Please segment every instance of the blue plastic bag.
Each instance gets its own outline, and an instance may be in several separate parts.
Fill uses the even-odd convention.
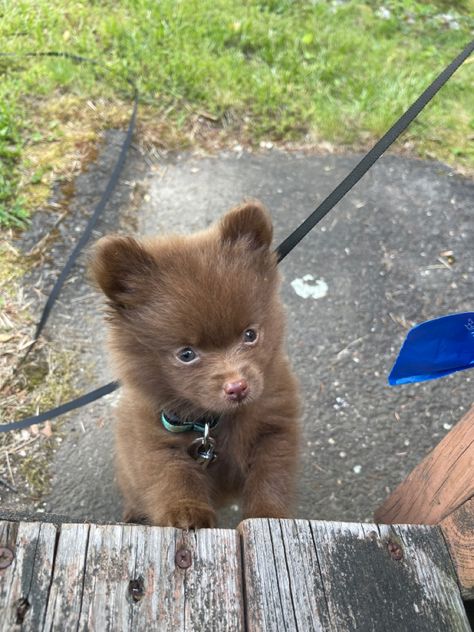
[[[474,367],[474,311],[444,316],[439,318],[421,323],[410,330],[403,344],[397,359],[388,378],[389,385],[395,385],[425,381],[439,378],[455,372]]]

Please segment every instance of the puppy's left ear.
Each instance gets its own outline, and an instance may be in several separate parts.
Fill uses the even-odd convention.
[[[233,242],[243,238],[247,240],[253,249],[264,247],[269,248],[272,242],[273,230],[270,214],[261,202],[257,200],[253,200],[244,203],[228,212],[221,220],[219,226],[221,235],[223,240]]]

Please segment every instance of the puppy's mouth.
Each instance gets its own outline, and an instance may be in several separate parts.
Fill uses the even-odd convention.
[[[224,402],[226,410],[233,410],[245,407],[256,400],[259,394],[249,389],[244,395],[236,397],[230,397],[226,394],[224,394]]]
[[[244,398],[239,400],[236,400],[238,399],[233,400],[226,398],[225,399],[226,409],[233,409],[245,407],[247,405],[252,401],[253,401],[253,396],[249,395]]]

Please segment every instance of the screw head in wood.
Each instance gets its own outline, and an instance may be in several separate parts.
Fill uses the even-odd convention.
[[[175,558],[175,562],[178,567],[182,569],[186,569],[190,567],[192,563],[192,557],[190,549],[185,548],[181,548],[176,551]]]
[[[8,548],[4,547],[0,547],[0,569],[4,569],[8,567],[12,562],[14,558],[14,553]]]
[[[144,597],[145,593],[144,581],[142,577],[138,577],[137,579],[133,579],[129,581],[128,591],[131,598],[133,602],[138,602]]]
[[[400,545],[393,541],[389,541],[387,545],[388,551],[392,559],[396,561],[400,561],[403,557],[403,551]]]

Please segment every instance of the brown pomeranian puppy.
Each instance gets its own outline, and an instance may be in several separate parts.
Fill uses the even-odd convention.
[[[261,203],[251,201],[232,210],[209,229],[189,236],[169,236],[140,241],[131,237],[109,236],[98,241],[91,262],[93,276],[107,298],[111,349],[116,371],[123,388],[116,427],[117,475],[124,498],[126,520],[187,529],[216,526],[216,508],[239,496],[244,517],[289,517],[293,503],[299,438],[297,385],[284,350],[284,316],[280,297],[276,255],[271,251],[272,227],[270,216]]]

